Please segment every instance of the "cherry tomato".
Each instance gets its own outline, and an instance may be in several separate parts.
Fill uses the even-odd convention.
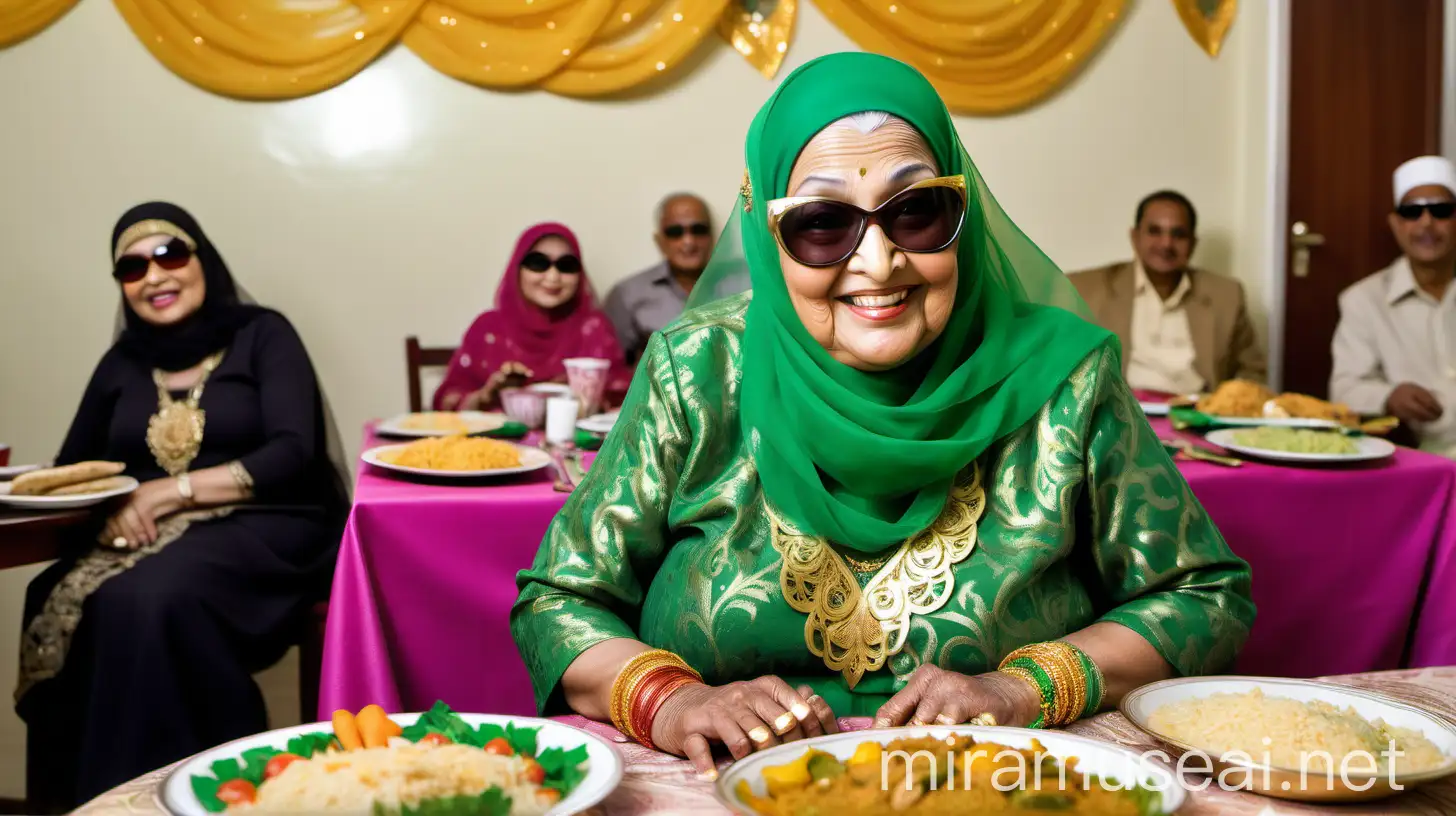
[[[453,744],[453,740],[444,734],[436,732],[432,732],[422,738],[417,742],[421,744],[442,745]]]
[[[255,802],[257,792],[254,785],[246,779],[234,779],[221,784],[216,795],[220,801],[229,806]]]
[[[524,759],[525,767],[525,775],[527,780],[532,783],[539,785],[543,783],[546,775],[543,767],[536,760],[529,758]]]
[[[284,769],[294,762],[303,760],[303,757],[289,753],[284,753],[275,756],[265,765],[264,776],[265,780],[272,779],[282,773]]]
[[[504,738],[495,738],[487,743],[484,747],[484,752],[502,756],[513,756],[515,752],[510,743]]]

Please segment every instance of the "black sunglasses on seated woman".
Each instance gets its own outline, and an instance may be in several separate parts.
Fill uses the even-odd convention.
[[[179,238],[173,238],[169,241],[153,249],[150,255],[126,254],[117,259],[112,276],[121,283],[129,284],[142,280],[146,275],[152,262],[167,270],[180,269],[190,261],[193,254],[186,242]]]
[[[554,259],[541,252],[530,252],[523,257],[522,266],[531,271],[539,273],[547,272],[553,265],[561,274],[576,274],[582,272],[582,264],[578,256],[567,254]]]
[[[931,254],[948,248],[959,235],[967,203],[965,175],[929,179],[912,184],[870,212],[841,200],[819,196],[775,199],[767,203],[769,227],[786,253],[798,263],[812,267],[829,267],[843,262],[854,254],[871,223],[879,225],[890,242],[906,252]]]

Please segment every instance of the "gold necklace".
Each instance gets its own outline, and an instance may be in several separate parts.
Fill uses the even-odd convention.
[[[841,672],[852,690],[865,673],[878,670],[905,646],[912,616],[934,613],[946,604],[955,591],[954,567],[970,556],[977,540],[977,526],[986,501],[977,463],[958,474],[943,511],[930,527],[901,544],[862,590],[850,569],[855,562],[832,548],[824,539],[796,532],[769,510],[772,544],[782,557],[780,587],[790,608],[806,614],[805,633],[807,648],[833,671]]]
[[[860,560],[850,555],[846,552],[836,551],[839,556],[857,573],[862,574],[876,573],[897,552],[893,550],[881,556],[868,560]]]
[[[219,351],[204,360],[199,378],[183,401],[175,401],[166,385],[166,372],[159,369],[153,369],[153,379],[158,391],[158,410],[149,420],[146,438],[148,446],[158,464],[172,477],[185,472],[199,452],[205,427],[205,413],[198,405],[208,378],[220,362],[225,352]]]

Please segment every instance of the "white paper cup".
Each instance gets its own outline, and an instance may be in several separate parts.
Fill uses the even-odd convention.
[[[570,389],[580,404],[580,417],[595,415],[601,408],[611,361],[601,358],[568,358],[563,361]]]
[[[546,424],[545,435],[548,442],[554,444],[568,444],[574,441],[576,424],[578,420],[579,402],[573,398],[554,397],[547,400],[546,409]]]

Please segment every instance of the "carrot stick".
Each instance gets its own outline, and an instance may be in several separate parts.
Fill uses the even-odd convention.
[[[357,725],[365,748],[386,747],[390,737],[402,734],[402,729],[389,718],[381,707],[377,705],[370,705],[361,710],[357,717]]]
[[[364,747],[359,727],[353,714],[346,710],[338,710],[333,713],[332,719],[335,734],[339,741],[341,746],[345,751],[356,750]]]

